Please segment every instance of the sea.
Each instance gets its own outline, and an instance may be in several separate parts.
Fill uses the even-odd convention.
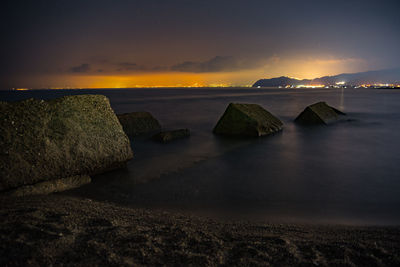
[[[157,118],[164,129],[190,128],[191,137],[166,144],[157,143],[147,136],[130,139],[135,157],[123,168],[93,177],[91,184],[61,194],[93,199],[133,207],[179,212],[231,220],[235,219],[279,223],[301,223],[367,225],[400,225],[400,90],[342,88],[336,89],[222,88],[136,88],[124,89],[49,90],[0,91],[0,101],[16,101],[29,98],[48,99],[69,95],[86,94],[101,94],[107,96],[116,113],[147,111]],[[260,138],[230,138],[214,135],[212,130],[228,105],[232,103],[257,103],[279,118],[284,124],[283,132]],[[326,126],[305,127],[294,124],[294,119],[307,105],[323,101],[347,114],[346,120]]]

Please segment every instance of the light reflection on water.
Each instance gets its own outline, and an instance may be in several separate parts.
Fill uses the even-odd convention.
[[[51,98],[66,94],[100,93],[109,97],[116,112],[149,111],[157,118],[165,128],[190,128],[192,132],[191,138],[164,145],[142,138],[133,139],[135,159],[129,162],[126,168],[95,177],[93,183],[68,193],[102,200],[113,201],[129,205],[203,212],[274,221],[304,221],[373,224],[400,224],[400,212],[398,208],[400,202],[400,92],[395,90],[368,90],[340,89],[336,90],[230,89],[134,89],[128,90],[116,90],[32,91],[0,93],[1,99],[14,100],[33,96]],[[228,139],[212,135],[212,129],[229,102],[258,103],[285,122],[284,132],[266,138],[252,139]],[[306,106],[319,101],[324,101],[346,112],[351,121],[338,123],[327,127],[305,128],[297,126],[291,122]]]

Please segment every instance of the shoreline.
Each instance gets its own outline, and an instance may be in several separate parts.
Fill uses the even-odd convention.
[[[239,221],[225,222],[208,218],[177,213],[124,207],[108,203],[57,194],[19,198],[1,197],[0,248],[0,264],[6,266],[68,264],[75,265],[154,265],[162,264],[171,265],[250,265],[331,265],[335,264],[350,265],[400,265],[400,226],[361,226],[327,225],[279,224]]]

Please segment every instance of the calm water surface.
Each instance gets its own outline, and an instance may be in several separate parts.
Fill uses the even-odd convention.
[[[232,216],[244,219],[266,220],[276,222],[298,222],[372,224],[400,224],[400,90],[378,90],[342,89],[334,90],[308,89],[300,90],[235,88],[225,89],[203,89],[168,89],[80,90],[0,92],[0,100],[18,100],[31,97],[48,99],[71,94],[103,94],[108,96],[116,113],[136,111],[150,111],[166,129],[189,128],[192,133],[191,138],[167,144],[159,144],[142,137],[131,140],[135,158],[127,164],[127,168],[94,177],[92,184],[65,193],[138,207],[160,208],[220,216]],[[254,139],[228,139],[212,135],[212,129],[230,102],[258,103],[281,119],[285,124],[283,132],[270,137]],[[318,101],[325,101],[347,113],[350,120],[327,126],[306,128],[295,125],[292,120],[308,105]]]

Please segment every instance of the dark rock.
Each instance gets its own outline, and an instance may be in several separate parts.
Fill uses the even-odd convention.
[[[244,104],[230,103],[225,112],[218,122],[214,129],[214,133],[223,135],[244,136],[263,136],[275,133],[282,130],[283,123],[273,115],[257,104]]]
[[[153,136],[153,139],[157,141],[159,141],[165,143],[178,139],[185,138],[190,136],[190,132],[189,129],[181,129],[177,130],[167,131],[161,132]]]
[[[305,110],[301,113],[299,115],[295,120],[296,123],[302,124],[309,125],[328,124],[336,121],[340,119],[340,115],[341,116],[346,114],[328,105],[324,102],[319,102],[305,108]]]
[[[14,103],[0,102],[0,191],[15,189],[21,186],[32,185],[40,182],[80,175],[90,175],[99,173],[119,167],[133,156],[129,141],[120,124],[106,97],[101,95],[81,95],[77,96],[68,96],[48,101],[31,99]]]
[[[149,133],[162,130],[158,121],[148,112],[132,112],[130,113],[118,114],[117,116],[125,132],[129,136],[136,136],[142,134]]]
[[[91,182],[90,176],[86,175],[78,175],[76,176],[72,176],[65,178],[58,179],[40,182],[32,185],[28,185],[22,186],[18,188],[7,192],[7,195],[14,196],[21,196],[34,195],[47,194],[55,192],[59,192],[79,187],[83,185],[87,184]]]

